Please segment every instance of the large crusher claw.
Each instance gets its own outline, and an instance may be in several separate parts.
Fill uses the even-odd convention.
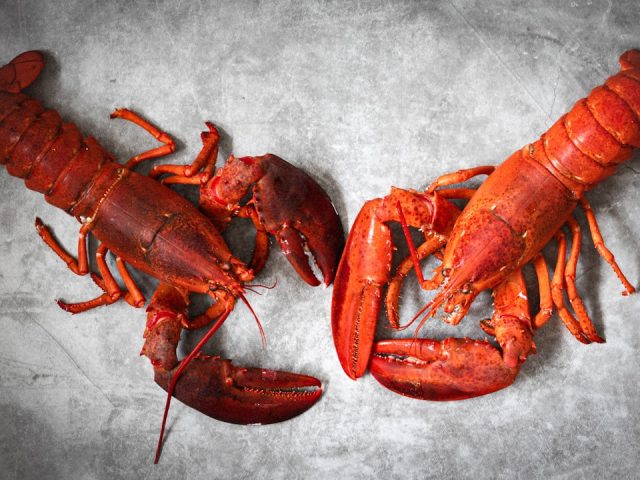
[[[187,405],[213,418],[230,423],[243,424],[266,424],[284,421],[299,415],[315,404],[322,394],[320,381],[314,377],[286,372],[256,368],[237,367],[229,360],[212,356],[200,355],[194,359],[182,373],[174,391],[173,396]],[[180,366],[176,367],[170,371],[155,369],[155,382],[167,391],[172,375]]]
[[[390,229],[386,222],[399,221],[398,205],[401,205],[409,225],[422,229],[427,234],[444,235],[448,232],[459,212],[453,204],[438,196],[426,195],[418,192],[394,188],[388,196],[366,202],[352,226],[336,276],[332,304],[332,327],[334,342],[339,359],[346,374],[354,380],[363,375],[368,365],[384,288],[390,280],[393,246]]]
[[[233,365],[231,360],[198,353],[185,365],[186,360],[178,361],[176,351],[182,329],[192,327],[187,318],[188,297],[185,293],[166,284],[161,284],[156,291],[148,309],[147,328],[145,332],[145,344],[142,351],[150,360],[154,368],[155,382],[168,392],[173,377],[177,374],[179,379],[174,385],[172,395],[187,405],[211,417],[227,422],[241,424],[265,424],[279,422],[295,417],[310,408],[322,395],[321,382],[314,377],[286,372],[257,368],[246,368]]]

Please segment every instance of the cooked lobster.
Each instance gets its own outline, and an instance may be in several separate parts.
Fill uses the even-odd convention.
[[[376,380],[394,391],[412,397],[431,400],[455,400],[486,394],[511,385],[528,355],[536,351],[532,333],[549,319],[554,308],[570,332],[582,343],[602,342],[576,289],[575,274],[581,244],[580,228],[572,213],[579,203],[585,211],[595,246],[620,279],[627,295],[635,291],[605,246],[594,215],[584,193],[615,172],[618,165],[630,159],[635,148],[640,147],[640,50],[629,50],[620,57],[621,71],[590,92],[536,141],[519,150],[498,166],[477,167],[441,176],[422,193],[395,189],[387,197],[367,202],[354,222],[336,275],[332,307],[332,324],[335,346],[343,369],[353,380],[363,375],[369,363]],[[387,284],[386,307],[391,326],[398,327],[398,295],[402,280],[413,267],[422,289],[439,291],[413,318],[423,316],[416,332],[442,307],[445,321],[455,326],[465,316],[479,292],[492,288],[496,307],[492,319],[481,322],[483,330],[497,339],[499,350],[489,342],[464,338],[389,340],[373,343],[383,289]],[[391,278],[392,240],[388,222],[399,222],[405,232],[410,253]],[[521,268],[533,262],[540,289],[540,310],[532,320]],[[551,281],[541,250],[554,236],[559,245],[558,258]],[[419,262],[433,253],[442,261],[431,279],[424,279]],[[440,189],[482,174],[490,176],[476,191],[466,188]],[[408,231],[409,226],[422,229],[426,241],[415,249]],[[453,198],[470,200],[461,213],[449,200]],[[571,232],[572,244],[567,262],[567,240],[562,229],[566,224]],[[574,314],[565,302],[565,291]]]
[[[139,162],[171,153],[176,149],[171,137],[128,110],[116,110],[111,117],[127,119],[141,126],[163,144],[132,158],[123,166],[92,137],[83,137],[75,125],[63,122],[56,111],[45,109],[40,102],[21,92],[37,78],[44,65],[42,54],[34,51],[20,55],[0,69],[0,161],[10,174],[24,179],[27,187],[44,194],[46,200],[81,221],[77,259],[65,251],[40,219],[36,219],[36,230],[48,246],[79,276],[89,273],[86,241],[90,232],[100,242],[96,254],[99,273],[91,276],[104,293],[92,300],[73,304],[58,302],[62,308],[75,314],[123,298],[134,307],[142,307],[146,301],[126,268],[126,263],[160,280],[160,284],[149,305],[143,351],[153,365],[156,382],[169,393],[163,429],[171,395],[211,417],[234,423],[273,423],[291,418],[310,408],[321,396],[320,382],[313,377],[258,368],[235,367],[230,360],[198,354],[203,344],[225,321],[238,298],[248,304],[244,295],[249,283],[267,260],[269,234],[274,234],[288,260],[308,284],[318,285],[305,250],[311,251],[327,285],[332,282],[344,240],[343,229],[329,197],[311,177],[275,155],[232,158],[214,174],[219,135],[212,123],[202,135],[203,148],[192,166],[163,165],[152,168],[152,176],[168,174],[163,183],[192,183],[200,185],[202,211],[159,181],[131,170]],[[232,254],[220,233],[236,215],[252,218],[257,230],[253,259],[250,267]],[[200,328],[214,321],[214,326],[186,359],[178,361],[176,351],[182,328]],[[209,294],[214,303],[205,313],[191,320],[187,312],[190,292]],[[112,251],[125,288],[121,289],[109,269],[105,257]]]

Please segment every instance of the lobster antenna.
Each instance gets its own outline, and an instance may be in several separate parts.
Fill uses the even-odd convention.
[[[420,315],[422,315],[426,310],[432,306],[433,302],[434,301],[431,301],[427,303],[411,318],[407,324],[398,327],[397,330],[402,331],[410,327]],[[417,330],[421,328],[419,326]],[[421,323],[422,325],[422,320]]]
[[[273,284],[274,285],[269,286],[260,284],[246,284],[242,285],[246,288],[247,287],[260,288],[264,288],[269,290],[274,289],[277,285],[277,276]]]
[[[424,316],[419,323],[414,333],[414,340],[417,340],[419,332],[422,328],[428,319],[434,316],[439,305],[430,309]],[[422,310],[422,311],[418,313],[414,319],[418,316],[432,304],[435,302],[429,302]]]
[[[253,289],[259,288],[263,288],[269,290],[274,289],[277,285],[277,277],[275,281],[274,281],[273,285],[269,286],[260,284],[245,284],[243,285],[244,289],[248,290],[259,295],[263,294]]]
[[[454,289],[459,287],[460,281],[452,280],[448,285],[435,296],[433,300],[426,305],[416,316],[420,315],[423,311],[429,308],[429,310],[422,319],[418,325],[416,329],[415,336],[417,339],[418,332],[424,325],[428,319],[433,317],[436,313],[437,309],[441,307],[447,297]]]
[[[251,312],[255,319],[261,336],[262,345],[263,349],[266,349],[266,337],[263,328],[259,319],[257,315],[246,298],[242,293],[238,293],[239,298],[244,302]]]
[[[167,390],[167,398],[159,437],[154,461],[154,465],[158,463],[161,454],[167,418],[172,396],[179,378],[184,370],[199,353],[205,344],[222,325],[232,310],[227,310],[222,314],[209,330],[198,343],[188,356],[182,360],[172,377]]]

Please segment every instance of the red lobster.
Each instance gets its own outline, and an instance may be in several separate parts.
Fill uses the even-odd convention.
[[[614,173],[618,165],[631,158],[634,148],[640,147],[640,50],[630,50],[620,57],[621,70],[579,102],[538,140],[517,151],[497,167],[479,167],[444,175],[431,184],[424,193],[394,189],[389,196],[367,202],[353,224],[335,279],[332,309],[333,337],[342,369],[354,380],[363,375],[368,365],[378,381],[391,390],[412,397],[431,400],[457,400],[490,393],[512,384],[528,355],[536,351],[532,333],[547,321],[555,309],[570,332],[582,343],[602,342],[576,290],[575,275],[580,248],[580,229],[572,213],[579,203],[585,211],[596,248],[622,281],[627,295],[635,291],[604,244],[593,212],[583,193]],[[465,316],[479,292],[492,288],[496,306],[492,319],[480,323],[484,331],[496,337],[500,350],[488,342],[465,338],[389,340],[373,343],[383,288],[387,283],[386,308],[391,325],[398,328],[398,298],[401,281],[414,266],[422,289],[440,291],[414,318],[424,315],[417,330],[442,307],[446,322],[455,325]],[[392,242],[388,222],[400,222],[409,243],[410,257],[403,261],[391,279]],[[534,265],[540,289],[540,311],[531,319],[521,267],[530,262]],[[541,250],[554,236],[559,244],[558,258],[551,282]],[[431,279],[423,279],[419,261],[434,253],[442,262]],[[464,188],[438,189],[485,173],[490,176],[476,191]],[[422,229],[426,241],[416,249],[409,238],[408,226]],[[567,244],[562,226],[567,224],[572,236],[571,254],[566,262]],[[462,213],[450,202],[450,198],[470,199]],[[565,290],[575,316],[564,301]]]
[[[232,158],[213,175],[218,149],[218,132],[211,123],[202,135],[203,149],[191,166],[164,165],[153,168],[153,176],[170,173],[163,182],[200,184],[202,208],[207,215],[160,182],[130,170],[139,162],[175,151],[173,139],[128,110],[116,110],[111,116],[130,120],[144,128],[164,145],[131,158],[126,165],[120,164],[91,137],[83,137],[74,124],[64,123],[56,111],[44,109],[39,102],[20,92],[37,78],[44,65],[42,54],[34,51],[20,55],[0,69],[0,161],[10,174],[24,179],[27,187],[44,194],[46,200],[81,221],[77,260],[61,247],[44,224],[36,218],[37,232],[74,273],[81,275],[89,273],[86,240],[90,232],[101,242],[95,254],[100,275],[91,275],[103,292],[97,299],[75,304],[58,302],[63,309],[76,313],[123,299],[135,307],[142,307],[146,301],[124,265],[128,264],[161,280],[149,306],[143,351],[154,367],[156,383],[169,392],[163,427],[171,395],[207,415],[228,422],[245,424],[278,422],[294,417],[311,407],[321,396],[320,382],[313,377],[258,368],[235,367],[230,360],[198,354],[201,347],[227,318],[238,298],[245,302],[245,286],[265,264],[268,251],[268,233],[275,234],[287,259],[309,285],[320,284],[308,263],[305,247],[313,254],[327,286],[332,281],[344,239],[343,229],[329,197],[312,178],[276,156]],[[258,231],[251,267],[234,257],[219,232],[236,216],[251,217]],[[215,320],[215,324],[189,356],[179,363],[176,352],[182,329],[202,327]],[[190,293],[207,293],[215,302],[203,315],[191,320],[187,313]],[[112,251],[126,289],[121,290],[107,267],[106,252]],[[252,190],[249,202],[239,203]]]

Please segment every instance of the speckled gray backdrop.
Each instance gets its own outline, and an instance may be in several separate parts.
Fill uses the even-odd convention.
[[[0,61],[7,61],[26,49],[45,50],[48,66],[31,93],[96,137],[122,160],[155,144],[140,128],[107,117],[116,106],[130,106],[172,133],[180,141],[175,160],[188,163],[199,149],[199,134],[206,119],[223,127],[222,155],[277,153],[313,175],[332,197],[346,227],[366,199],[385,194],[391,185],[422,189],[434,176],[468,166],[497,163],[522,145],[536,138],[579,98],[617,69],[617,56],[627,48],[640,46],[640,10],[637,1],[475,2],[178,2],[0,1]],[[216,422],[176,403],[170,415],[170,429],[160,466],[151,465],[164,399],[147,360],[138,356],[146,315],[121,303],[73,317],[58,309],[53,299],[86,300],[98,292],[88,279],[75,277],[42,243],[33,229],[34,216],[41,216],[67,245],[74,246],[78,224],[2,171],[0,177],[0,472],[1,478],[328,478],[336,474],[343,478],[638,478],[640,401],[638,356],[640,296],[620,297],[621,286],[585,236],[577,284],[607,344],[582,346],[554,318],[536,337],[539,353],[530,359],[513,387],[483,398],[441,405],[402,398],[380,388],[370,375],[354,383],[343,374],[333,349],[329,318],[331,289],[312,289],[302,284],[276,249],[261,282],[279,281],[276,289],[250,299],[265,325],[269,348],[263,352],[254,322],[244,307],[239,307],[209,349],[245,364],[305,372],[323,380],[326,394],[314,408],[290,422],[264,427],[243,427]],[[589,195],[608,243],[635,286],[640,276],[640,165],[637,157]],[[408,318],[427,297],[409,288],[404,292],[404,318]],[[489,297],[484,295],[466,327],[489,311]],[[239,228],[229,235],[246,250],[247,237]],[[434,333],[433,325],[426,333],[451,336],[453,328]],[[153,283],[139,276],[148,295]]]

